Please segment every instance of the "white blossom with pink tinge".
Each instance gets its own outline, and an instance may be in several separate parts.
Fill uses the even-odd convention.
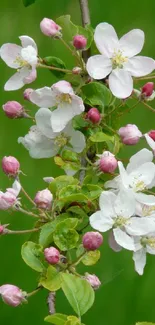
[[[63,130],[67,124],[68,122],[72,120],[74,116],[81,114],[85,109],[82,99],[79,96],[75,95],[72,87],[70,83],[62,80],[54,84],[51,88],[47,87],[46,87],[33,91],[30,96],[30,100],[35,104],[40,107],[44,108],[57,107],[56,109],[51,112],[51,116],[50,120],[51,122],[51,126],[54,132],[59,132]]]
[[[21,186],[20,184],[16,179],[12,186],[12,188],[7,188],[5,192],[0,191],[0,210],[7,210],[17,204],[19,204],[19,199],[17,198],[20,192],[21,188]]]
[[[36,68],[38,61],[38,53],[37,46],[33,39],[28,36],[21,36],[19,37],[22,46],[10,43],[3,44],[0,50],[0,55],[3,61],[10,67],[17,70],[17,71],[6,83],[4,87],[5,91],[11,91],[16,90],[22,88],[25,84],[29,84],[30,83],[36,79]]]
[[[113,26],[105,22],[98,25],[95,30],[94,39],[97,47],[100,53],[89,58],[86,66],[88,73],[92,78],[100,80],[108,76],[109,76],[109,87],[114,96],[121,98],[126,98],[130,96],[133,90],[133,81],[132,77],[139,77],[147,75],[152,72],[155,68],[155,61],[151,58],[143,56],[137,56],[137,54],[141,52],[144,44],[144,40],[145,36],[143,31],[139,29],[132,30],[126,34],[119,40],[117,35]]]

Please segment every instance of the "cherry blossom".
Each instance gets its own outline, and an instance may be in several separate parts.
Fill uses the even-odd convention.
[[[36,68],[38,61],[38,56],[37,58],[38,53],[37,46],[33,39],[28,36],[21,36],[19,37],[22,46],[10,43],[3,44],[0,50],[0,54],[3,61],[10,67],[14,69],[17,69],[17,71],[6,83],[4,87],[5,91],[11,91],[16,90],[21,88],[26,84],[30,83],[36,79]]]
[[[152,255],[155,255],[155,232],[152,232],[146,236],[136,237],[134,238],[135,246],[135,251],[133,254],[133,258],[135,266],[135,269],[139,275],[143,275],[145,264],[146,266],[146,254],[148,253]]]
[[[79,131],[75,131],[70,122],[62,132],[53,132],[51,124],[52,116],[52,112],[47,108],[40,108],[35,116],[36,121],[36,125],[32,126],[29,132],[25,137],[21,137],[18,139],[18,143],[22,143],[29,152],[30,156],[37,159],[42,158],[47,158],[55,156],[60,150],[64,147],[79,153],[82,152],[85,147],[85,138],[83,134]]]
[[[33,91],[30,96],[30,100],[34,103],[40,107],[44,108],[48,108],[56,106],[57,107],[51,114],[51,125],[54,132],[59,132],[63,130],[67,124],[73,117],[82,113],[85,109],[82,99],[76,95],[75,95],[72,87],[70,83],[62,80],[54,84],[51,88],[47,87],[46,87]]]
[[[139,77],[144,76],[150,73],[155,69],[155,65],[154,60],[148,57],[140,56],[136,55],[141,52],[144,44],[144,33],[141,29],[136,29],[132,30],[126,34],[119,40],[117,35],[113,26],[105,22],[98,25],[95,30],[94,39],[97,47],[101,55],[98,54],[93,56],[88,59],[86,67],[89,74],[92,78],[100,80],[108,76],[109,74],[109,87],[114,96],[121,98],[126,98],[130,96],[133,90],[133,81],[132,77]]]
[[[0,210],[7,210],[17,204],[19,204],[19,199],[17,198],[19,193],[20,193],[21,187],[20,183],[16,180],[15,180],[12,186],[12,188],[7,188],[6,192],[4,192],[0,191]]]

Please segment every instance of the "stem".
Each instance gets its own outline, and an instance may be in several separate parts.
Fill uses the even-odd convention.
[[[21,189],[24,194],[31,203],[36,207],[36,204],[35,203],[28,194],[22,186]]]
[[[5,233],[7,234],[23,234],[35,232],[39,231],[39,228],[33,228],[35,229],[23,230],[7,230],[9,231]]]
[[[53,313],[54,315],[56,311],[55,310],[55,306],[56,292],[50,292],[48,296],[47,301],[49,309],[49,313],[52,315]]]
[[[79,177],[80,184],[82,184],[82,183],[84,179],[86,170],[87,162],[84,156],[83,158],[82,156],[81,161],[81,168],[82,166],[81,171]]]
[[[42,289],[42,287],[38,287],[37,289],[29,293],[28,293],[26,297],[28,298],[34,295]]]
[[[150,76],[152,75],[145,77],[134,78],[138,81],[141,80],[146,80],[155,79],[155,75]]]
[[[36,218],[39,218],[39,216],[33,213],[22,208],[18,206],[19,207],[15,207],[16,211],[18,211],[28,215],[32,216]]]
[[[78,265],[83,258],[86,253],[86,251],[85,251],[70,265],[70,267],[74,267],[74,266]]]
[[[143,101],[142,102],[144,106],[145,106],[150,110],[155,113],[155,109],[153,109],[150,105]]]
[[[38,67],[43,68],[45,68],[51,70],[60,71],[66,73],[71,73],[72,75],[72,70],[65,69],[53,67],[54,66],[50,66],[42,64],[38,64]]]
[[[86,27],[87,24],[90,24],[90,15],[89,11],[88,0],[79,0],[81,12],[82,20],[83,27]]]

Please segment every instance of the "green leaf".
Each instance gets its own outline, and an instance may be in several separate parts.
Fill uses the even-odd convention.
[[[109,105],[109,104],[111,101],[112,96],[110,90],[104,85],[98,82],[93,82],[86,85],[85,85],[81,88],[83,97],[85,102],[86,103],[91,106],[95,106],[98,105],[102,107]]]
[[[86,175],[85,179],[84,177],[83,185],[92,184],[97,184],[99,179],[100,178],[96,175],[93,175],[92,173],[87,175]]]
[[[82,186],[82,191],[89,199],[94,200],[98,198],[103,190],[102,189],[102,188],[97,185],[89,184]]]
[[[136,325],[155,325],[155,323],[149,322],[140,322],[136,323]]]
[[[39,240],[39,244],[44,248],[48,246],[52,243],[53,239],[53,234],[56,228],[57,224],[58,224],[62,221],[68,218],[69,218],[69,214],[65,213],[63,214],[62,214],[54,220],[51,222],[47,223],[43,226],[42,227],[40,233]]]
[[[83,116],[79,115],[79,116],[74,117],[73,122],[73,127],[78,130],[81,130],[81,128],[85,128],[89,126],[90,125],[89,121],[86,120]]]
[[[97,132],[93,134],[90,138],[91,141],[96,143],[97,142],[113,142],[114,140],[113,136],[108,135],[102,132]]]
[[[79,236],[77,232],[74,228],[76,227],[78,223],[78,219],[76,218],[68,218],[57,225],[56,229],[53,236],[55,244],[59,247],[60,250],[65,251],[66,251],[75,247],[76,247],[77,243],[79,239]]]
[[[81,325],[81,323],[79,319],[75,316],[68,316],[67,318],[67,322],[66,320],[65,325]]]
[[[64,62],[59,58],[51,56],[50,56],[43,58],[44,65],[45,63],[48,66],[52,66],[57,68],[66,69],[66,66]],[[61,71],[51,70],[49,71],[56,76],[58,78],[63,78],[66,73]]]
[[[57,17],[56,23],[62,27],[62,31],[63,39],[68,42],[72,41],[73,37],[77,34],[78,34],[78,26],[74,25],[71,21],[70,19],[70,15],[64,15],[66,16],[62,16],[58,18]],[[70,46],[72,46],[71,43]]]
[[[45,318],[44,320],[47,322],[51,323],[55,325],[65,325],[65,323],[67,319],[67,315],[56,313],[54,315],[50,315]]]
[[[71,274],[67,274],[65,273],[61,275],[62,277],[62,289],[71,306],[79,317],[86,313],[91,307],[93,305],[94,301],[94,292],[90,285],[87,281],[76,276]]]
[[[62,189],[66,187],[68,185],[74,185],[78,184],[78,180],[71,176],[67,176],[63,175],[64,176],[60,176],[56,178],[50,183],[49,188],[53,194],[57,194],[55,193],[58,192]]]
[[[79,218],[79,217],[82,218],[87,218],[87,215],[84,211],[80,206],[76,205],[77,206],[72,206],[67,209],[67,212],[71,213],[75,215]]]
[[[75,162],[79,163],[79,158],[78,154],[72,151],[68,150],[64,150],[62,153],[62,155],[61,155],[63,160],[71,162]]]
[[[40,259],[41,253],[42,255],[43,248],[42,246],[29,241],[30,242],[25,242],[22,247],[21,252],[22,257],[24,261],[27,265],[33,269],[38,272],[43,272],[44,270],[45,269],[43,264],[41,263]]]
[[[90,251],[85,254],[82,260],[82,263],[87,266],[90,266],[96,264],[100,258],[100,251],[98,250],[94,250],[96,251]]]
[[[36,0],[23,0],[23,3],[25,7],[26,7],[34,3],[35,3]]]
[[[50,265],[47,270],[46,274],[42,276],[39,282],[39,285],[43,285],[42,286],[50,291],[56,291],[60,289],[62,280],[61,275],[61,273],[57,271],[55,267],[51,265]]]
[[[59,197],[61,204],[62,202],[62,208],[65,204],[69,204],[75,202],[87,202],[88,200],[87,196],[85,194],[81,193],[80,192],[80,187],[75,185],[68,185],[59,192]]]

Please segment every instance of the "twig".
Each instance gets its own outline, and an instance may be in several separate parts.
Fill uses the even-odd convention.
[[[35,229],[23,230],[9,230],[8,228],[8,232],[7,230],[6,234],[23,234],[35,232],[39,231],[39,228],[33,228]]]
[[[22,186],[21,189],[24,194],[31,203],[36,207],[36,204],[35,203],[28,194]]]
[[[88,4],[88,0],[79,0],[81,11],[82,21],[83,27],[86,27],[86,25],[90,24],[90,16]]]
[[[53,67],[53,66],[46,65],[40,64],[38,64],[39,69],[40,68],[43,68],[51,70],[58,71],[66,73],[71,73],[72,75],[72,70],[65,69]]]
[[[32,216],[36,218],[39,218],[40,216],[36,214],[35,214],[32,212],[26,210],[18,206],[19,207],[15,206],[15,210],[28,215]]]
[[[47,300],[49,311],[49,312],[51,315],[55,314],[56,310],[55,312],[55,306],[56,292],[50,292],[48,296]]]

